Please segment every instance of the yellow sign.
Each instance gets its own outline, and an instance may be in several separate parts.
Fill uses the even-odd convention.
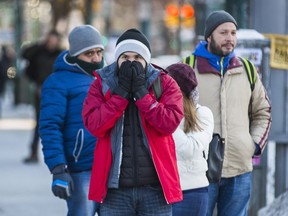
[[[263,35],[271,40],[270,65],[270,66],[274,68],[288,70],[288,37],[287,35],[271,34],[265,34]]]

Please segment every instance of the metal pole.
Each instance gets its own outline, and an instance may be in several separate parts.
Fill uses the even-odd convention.
[[[15,45],[16,57],[15,64],[17,73],[19,73],[19,69],[20,67],[19,63],[21,48],[22,41],[23,23],[22,15],[23,13],[23,1],[21,0],[14,0],[15,4],[15,21],[14,19],[15,27]]]
[[[92,11],[92,0],[87,0],[85,3],[85,9],[86,13],[85,22],[87,24],[91,24],[93,12]]]
[[[137,4],[138,6],[138,14],[140,22],[142,32],[149,38],[150,36],[150,30],[149,32],[150,25],[151,13],[152,9],[151,4],[151,0],[143,0],[139,3],[141,4]]]
[[[105,31],[104,29],[105,34],[109,36],[111,33],[111,19],[110,21],[111,13],[111,0],[104,0],[106,1],[102,1],[103,6],[102,7],[102,13],[104,17],[105,23]]]
[[[15,61],[16,75],[14,85],[14,103],[16,106],[19,102],[21,97],[19,93],[20,91],[20,80],[19,74],[21,74],[20,62],[20,58],[22,39],[22,30],[23,24],[22,20],[23,2],[22,0],[14,0],[15,6],[15,18],[14,22],[15,28],[15,34],[14,32],[15,38],[14,36],[15,44],[15,54],[16,52]]]
[[[182,49],[181,34],[181,29],[182,25],[181,27],[182,23],[181,25],[182,21],[181,12],[181,8],[183,5],[183,0],[179,0],[178,6],[179,14],[179,22],[177,30],[177,35],[178,51],[178,55],[181,56]]]

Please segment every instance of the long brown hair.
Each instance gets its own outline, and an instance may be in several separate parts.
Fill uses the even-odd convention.
[[[196,113],[196,106],[192,100],[186,95],[182,92],[183,96],[184,114],[184,132],[187,133],[191,131],[200,131],[203,129],[199,126],[198,122],[198,119]]]

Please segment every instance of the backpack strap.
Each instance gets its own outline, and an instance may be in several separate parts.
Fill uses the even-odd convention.
[[[257,71],[254,65],[255,64],[253,64],[247,59],[242,57],[238,57],[241,61],[245,67],[247,74],[250,84],[251,88],[251,91],[253,91],[255,86],[257,75]]]
[[[159,75],[154,83],[153,81],[152,88],[156,97],[157,101],[159,100],[162,94],[162,89],[160,76]]]
[[[247,73],[248,78],[250,83],[252,93],[253,91],[255,86],[257,75],[257,71],[254,65],[247,59],[239,56],[238,58],[240,59],[244,66]],[[251,96],[248,110],[249,122],[249,126],[251,126],[252,116],[252,98]]]
[[[190,56],[186,57],[185,56],[182,60],[182,62],[189,65],[193,68],[195,68],[195,57],[192,53]]]
[[[239,57],[239,58],[245,67],[250,84],[251,87],[251,91],[253,91],[255,86],[257,75],[256,76],[257,71],[254,65],[248,59],[241,57]],[[191,66],[193,68],[195,68],[195,60],[196,60],[194,55],[192,53],[191,55],[182,59],[182,62],[187,64]]]

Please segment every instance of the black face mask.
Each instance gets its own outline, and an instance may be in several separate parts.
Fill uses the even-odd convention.
[[[66,59],[69,63],[78,64],[81,68],[82,69],[86,72],[90,74],[92,74],[95,70],[100,69],[104,66],[104,60],[103,56],[101,62],[97,63],[92,63],[86,62],[77,58],[78,57],[75,57],[67,55],[66,58]]]

